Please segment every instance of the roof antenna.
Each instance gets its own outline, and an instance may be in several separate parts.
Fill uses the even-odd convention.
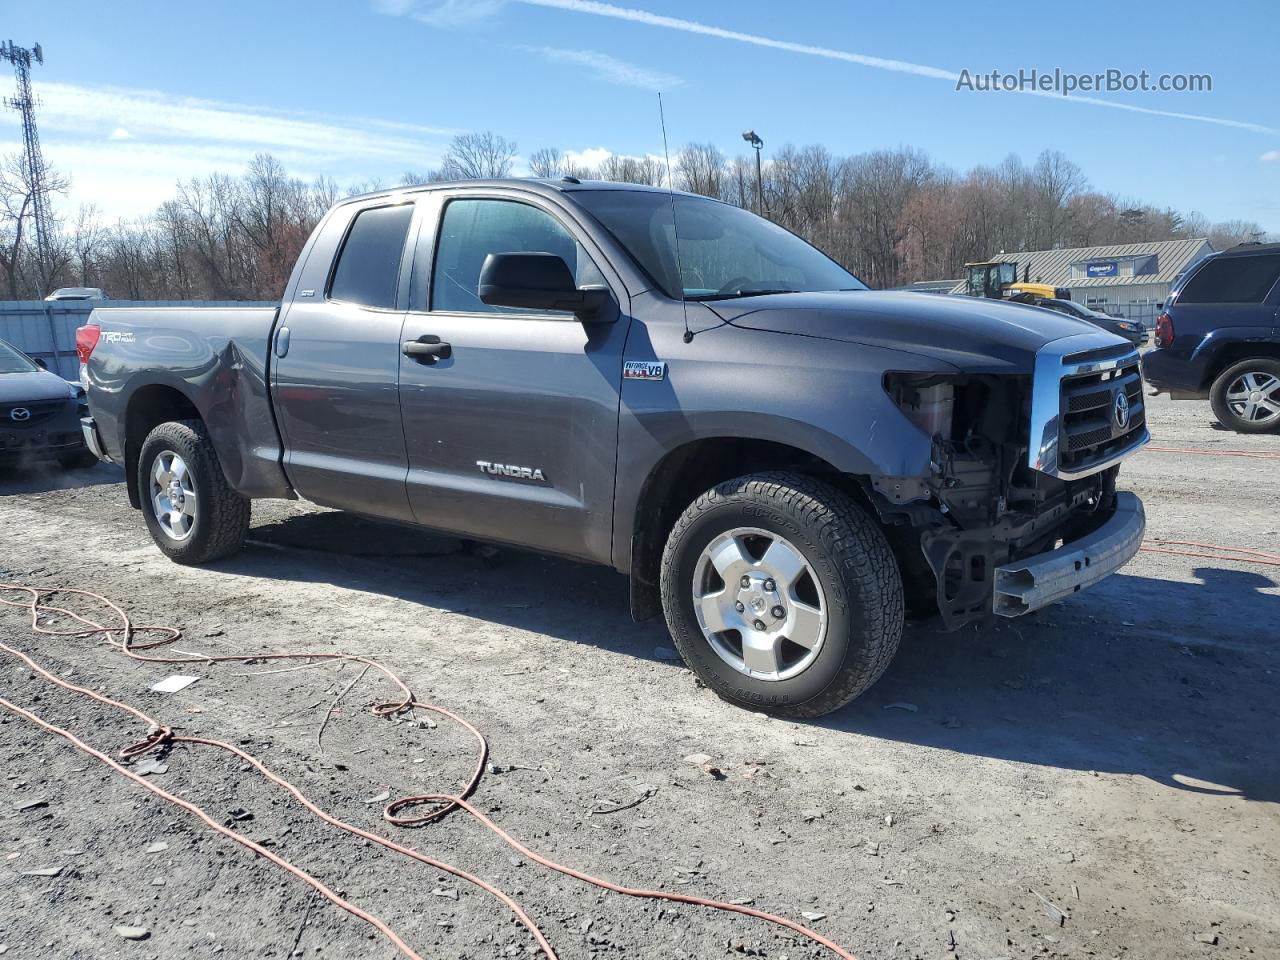
[[[661,92],[658,92],[658,100],[663,141],[668,190],[673,222],[673,233],[679,283],[684,322],[684,329],[683,340],[686,344],[693,340],[694,335],[689,326],[687,308],[687,300],[684,295],[682,262],[681,258],[672,175],[665,123],[665,115]]]

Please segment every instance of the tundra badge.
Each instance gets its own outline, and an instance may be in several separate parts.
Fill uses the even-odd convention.
[[[476,461],[476,465],[482,472],[492,475],[518,479],[546,482],[546,478],[540,468],[502,464],[485,461]]]
[[[639,380],[665,380],[666,362],[631,361],[626,361],[624,365],[623,378]]]

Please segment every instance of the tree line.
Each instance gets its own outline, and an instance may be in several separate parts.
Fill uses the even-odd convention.
[[[1045,150],[1031,164],[1012,154],[997,166],[979,166],[960,174],[913,148],[882,149],[840,158],[820,145],[781,147],[763,162],[758,183],[754,157],[729,157],[710,143],[688,143],[670,158],[674,187],[752,209],[807,239],[876,289],[961,276],[964,263],[1014,251],[1207,237],[1216,249],[1264,237],[1258,223],[1239,221],[1211,223],[1198,213],[1164,208],[1094,190],[1082,170],[1060,152]],[[241,175],[215,174],[178,183],[173,197],[148,216],[107,224],[94,205],[85,205],[54,224],[51,262],[42,265],[36,256],[31,217],[32,195],[20,154],[0,159],[0,297],[30,300],[65,285],[101,287],[116,299],[277,299],[299,250],[325,210],[343,196],[389,186],[377,181],[340,188],[330,177],[308,182],[289,175],[279,161],[266,153],[255,156]],[[518,158],[517,144],[492,132],[455,136],[438,169],[403,174],[401,184],[511,176]],[[597,167],[585,167],[557,148],[541,148],[527,158],[530,175],[667,185],[667,165],[663,158],[610,155]],[[66,193],[68,178],[52,170],[45,180],[50,193]]]

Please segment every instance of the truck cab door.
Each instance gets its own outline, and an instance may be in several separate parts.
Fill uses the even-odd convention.
[[[567,212],[540,196],[494,188],[436,192],[423,212],[400,366],[400,393],[408,460],[408,496],[417,522],[455,534],[531,546],[542,550],[603,562],[610,560],[622,356],[628,321],[624,288],[588,236]],[[563,257],[580,284],[606,284],[614,295],[600,322],[583,322],[571,313],[526,311],[483,304],[477,294],[480,269],[489,252],[546,251]]]
[[[414,207],[413,202],[383,200],[339,208],[328,220],[307,257],[293,299],[282,318],[275,337],[272,380],[274,408],[285,445],[285,469],[299,495],[319,504],[397,520],[412,520],[405,488],[407,459],[401,422],[397,382],[410,256],[406,256]]]

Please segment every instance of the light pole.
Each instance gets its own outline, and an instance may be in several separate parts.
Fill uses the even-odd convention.
[[[756,153],[756,175],[757,213],[764,216],[762,180],[761,152],[764,142],[754,130],[749,130],[742,133],[742,138],[754,148]]]

